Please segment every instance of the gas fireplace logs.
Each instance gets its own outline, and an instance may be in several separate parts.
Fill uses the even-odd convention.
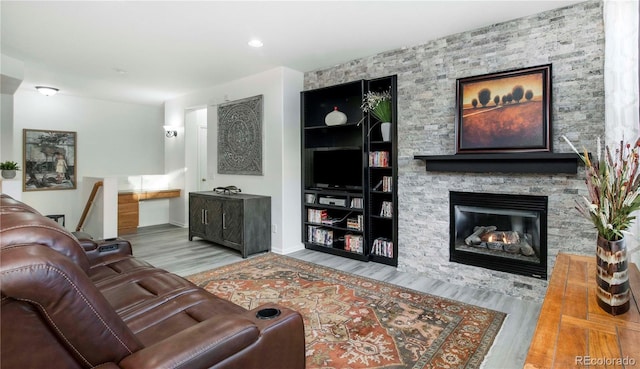
[[[486,248],[492,250],[502,250],[506,252],[515,254],[520,253],[526,256],[532,256],[536,253],[528,240],[526,234],[523,238],[518,232],[512,231],[497,231],[497,226],[476,226],[473,233],[467,237],[464,241],[466,245],[481,248]]]

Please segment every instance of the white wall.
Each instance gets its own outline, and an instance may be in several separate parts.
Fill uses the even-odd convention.
[[[2,54],[0,64],[0,120],[0,161],[4,162],[9,160],[16,161],[16,159],[12,158],[14,145],[12,140],[13,132],[13,104],[14,100],[13,96],[19,86],[24,78],[24,63],[18,60]]]
[[[250,193],[271,196],[272,222],[276,230],[272,235],[272,251],[279,253],[288,253],[302,248],[300,236],[300,167],[299,94],[303,85],[303,73],[282,67],[271,70],[186,95],[165,103],[165,120],[169,125],[185,126],[185,111],[197,107],[207,106],[208,148],[208,167],[209,181],[210,187],[232,185],[240,187],[244,193]],[[250,97],[263,94],[263,176],[231,175],[217,174],[217,104],[224,102]],[[172,200],[171,217],[172,224],[188,225],[188,192],[197,190],[196,176],[197,168],[189,168],[184,164],[193,162],[193,152],[197,147],[194,135],[187,126],[183,131],[187,135],[179,135],[177,139],[165,140],[165,165],[167,172],[176,174],[172,187],[185,186],[181,199]]]
[[[82,196],[82,178],[86,176],[100,177],[124,175],[164,174],[164,133],[161,128],[164,123],[162,106],[130,104],[69,96],[64,95],[64,91],[52,97],[48,97],[21,87],[14,96],[14,128],[13,135],[14,149],[13,160],[23,163],[22,142],[23,129],[35,129],[73,131],[77,132],[77,168],[78,190],[37,191],[24,192],[22,200],[44,214],[66,214],[66,228],[73,230],[76,226],[87,199]]]

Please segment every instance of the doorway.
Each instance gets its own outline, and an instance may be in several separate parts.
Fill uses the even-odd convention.
[[[207,156],[208,151],[207,144],[207,109],[205,107],[192,109],[185,111],[185,125],[187,133],[185,147],[186,166],[193,169],[187,171],[187,182],[192,184],[188,186],[193,191],[203,191],[211,189],[210,183],[213,178],[209,178],[207,168]]]
[[[207,170],[207,133],[206,118],[205,120],[205,125],[198,125],[197,136],[198,143],[197,146],[198,169],[199,187],[199,191],[210,190],[209,180]],[[206,116],[206,109],[204,109],[205,113]]]

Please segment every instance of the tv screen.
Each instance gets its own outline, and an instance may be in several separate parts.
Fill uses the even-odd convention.
[[[314,150],[310,151],[312,168],[311,173],[311,185],[315,187],[343,189],[362,189],[363,179],[362,180],[363,173],[362,152],[358,149],[338,149],[334,150]]]

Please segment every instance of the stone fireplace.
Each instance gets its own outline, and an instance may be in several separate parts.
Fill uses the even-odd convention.
[[[602,2],[588,1],[560,9],[429,41],[424,44],[385,52],[320,70],[304,73],[305,89],[318,88],[356,80],[398,74],[398,269],[461,286],[496,292],[523,299],[542,301],[547,289],[547,280],[450,261],[450,216],[449,191],[541,196],[548,197],[547,226],[547,275],[552,271],[557,253],[593,254],[596,240],[593,226],[574,210],[575,200],[586,194],[583,176],[565,173],[545,173],[538,167],[535,172],[517,173],[506,167],[527,168],[532,166],[498,157],[503,171],[495,173],[474,163],[459,171],[425,170],[425,161],[414,159],[416,155],[439,155],[455,153],[455,82],[459,78],[549,63],[553,63],[552,120],[551,136],[553,153],[571,153],[570,149],[560,136],[565,135],[577,145],[595,144],[597,137],[604,137],[604,38]]]
[[[547,279],[547,210],[548,198],[544,196],[518,195],[485,193],[450,191],[450,261],[475,266],[542,279]]]

